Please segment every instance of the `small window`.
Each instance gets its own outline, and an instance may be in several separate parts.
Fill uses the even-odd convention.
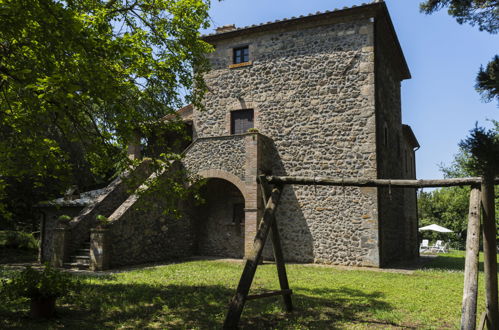
[[[245,216],[244,207],[244,203],[238,203],[233,205],[233,220],[232,222],[237,225],[244,225]]]
[[[254,127],[254,118],[253,109],[247,109],[243,110],[231,111],[231,134],[241,134],[246,133],[249,129]]]
[[[405,154],[405,170],[407,174],[409,171],[409,155],[406,149]]]
[[[398,135],[397,142],[397,154],[399,158],[401,155],[401,142],[400,135]]]
[[[248,46],[246,46],[244,47],[234,48],[233,53],[233,64],[237,64],[247,62],[249,61],[249,50]]]

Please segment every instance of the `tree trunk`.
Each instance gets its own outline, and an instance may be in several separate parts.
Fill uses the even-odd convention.
[[[499,329],[498,291],[497,272],[497,253],[496,230],[495,216],[494,193],[494,176],[490,173],[486,173],[483,178],[482,183],[482,197],[483,219],[483,239],[484,261],[486,300],[487,322],[488,329]]]
[[[467,233],[464,284],[463,294],[461,328],[463,330],[474,330],[476,323],[477,294],[478,292],[478,265],[480,230],[480,209],[481,193],[479,189],[475,187],[471,191],[470,195],[469,216]]]

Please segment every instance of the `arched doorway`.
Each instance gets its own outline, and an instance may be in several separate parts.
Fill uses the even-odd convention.
[[[226,180],[218,178],[209,178],[200,190],[200,194],[205,203],[196,208],[194,225],[196,229],[197,254],[207,256],[215,256],[237,258],[242,258],[244,254],[245,199],[240,190],[233,184]]]

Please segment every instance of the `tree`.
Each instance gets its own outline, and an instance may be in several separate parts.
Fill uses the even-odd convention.
[[[418,212],[421,226],[433,224],[437,224],[450,229],[455,233],[449,234],[439,234],[431,232],[424,232],[424,237],[432,239],[449,239],[454,243],[454,247],[462,248],[465,246],[469,203],[470,187],[447,187],[428,192],[420,192],[418,195]]]
[[[79,180],[83,173],[90,173],[96,178],[107,175],[109,170],[126,158],[123,147],[134,134],[148,135],[148,124],[174,111],[186,102],[198,104],[205,89],[202,77],[207,68],[204,54],[212,49],[199,38],[199,29],[208,25],[208,0],[0,0],[0,212],[6,213],[5,201],[9,199],[7,195],[17,185],[32,187],[40,192],[35,198],[46,197]],[[174,123],[162,123],[174,130],[180,126]]]
[[[499,102],[499,57],[497,54],[490,63],[489,62],[485,69],[481,67],[476,79],[476,83],[475,87],[478,92],[483,96],[484,101],[489,102],[496,98],[497,98]]]
[[[477,25],[481,31],[486,31],[490,33],[496,33],[499,29],[499,1],[495,0],[428,0],[420,4],[421,11],[427,14],[430,14],[443,8],[448,7],[448,14],[456,18],[456,19],[459,24],[468,23],[473,26]]]
[[[495,128],[487,130],[485,128],[476,126],[475,128],[470,131],[470,136],[460,142],[459,146],[469,156],[464,164],[466,172],[482,175],[488,172],[494,176],[499,174],[499,122],[493,121]]]
[[[470,187],[449,187],[439,189],[429,192],[421,192],[418,196],[418,213],[422,226],[436,223],[452,230],[459,235],[452,236],[451,234],[452,239],[458,242],[460,247],[464,247],[466,236],[466,231],[468,212]],[[484,160],[479,160],[473,154],[481,155],[481,151],[473,151],[474,149],[483,150],[490,150],[498,147],[499,143],[490,146],[490,140],[499,140],[499,122],[493,120],[494,128],[486,131],[482,128],[478,128],[478,133],[472,131],[471,136],[460,144],[459,152],[454,157],[454,159],[450,165],[440,165],[440,169],[446,178],[480,176],[484,169]],[[496,211],[496,222],[499,226],[499,189],[496,185],[496,195],[495,199]],[[495,162],[499,154],[497,148],[495,153],[487,153],[481,157],[487,158],[489,162]],[[470,141],[468,145],[465,141]],[[492,165],[486,165],[487,168]]]
[[[428,0],[420,4],[421,11],[427,14],[431,14],[443,8],[448,8],[448,14],[456,18],[458,24],[468,23],[473,26],[477,25],[480,31],[486,31],[495,35],[499,30],[499,1],[495,0]],[[495,55],[492,61],[488,63],[485,69],[481,67],[477,76],[475,88],[482,95],[484,100],[489,102],[496,98],[499,103],[499,56]]]

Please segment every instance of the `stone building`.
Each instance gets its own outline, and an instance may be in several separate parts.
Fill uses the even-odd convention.
[[[410,78],[410,73],[385,4],[380,2],[241,28],[226,26],[203,38],[216,49],[209,57],[212,69],[205,77],[209,91],[204,98],[204,111],[188,106],[178,112],[192,130],[193,142],[183,151],[184,157],[178,166],[207,179],[201,191],[206,203],[196,206],[188,202],[182,203],[183,219],[170,219],[156,212],[133,209],[141,198],[109,190],[109,195],[85,210],[67,226],[64,240],[70,240],[64,259],[76,250],[95,223],[95,214],[105,214],[111,221],[104,240],[97,234],[91,244],[99,251],[92,259],[104,258],[109,267],[193,255],[206,255],[241,258],[250,252],[263,204],[256,178],[259,174],[401,179],[415,177],[415,151],[419,145],[410,127],[402,124],[400,86],[402,80]],[[418,255],[416,194],[415,189],[334,187],[289,185],[284,188],[277,214],[285,258],[290,261],[380,267],[397,260],[414,258]],[[149,174],[144,169],[138,176],[144,178]],[[104,247],[106,257],[99,256]],[[139,149],[131,147],[131,152],[137,153]]]

